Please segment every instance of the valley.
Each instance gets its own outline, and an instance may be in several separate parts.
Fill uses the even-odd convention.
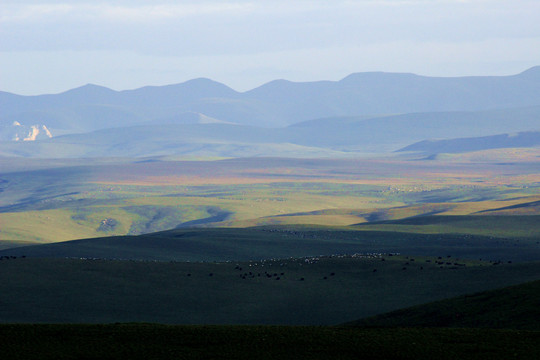
[[[204,0],[110,1],[0,0],[0,360],[125,359],[295,359],[489,360],[540,359],[540,21],[540,2],[387,0],[298,1]]]
[[[304,224],[309,225],[343,226],[409,218],[414,216],[443,215],[481,217],[487,215],[539,215],[540,186],[538,168],[534,159],[525,158],[507,163],[486,161],[482,163],[471,160],[423,160],[416,157],[391,156],[378,158],[352,159],[290,159],[270,158],[197,161],[176,161],[165,159],[146,161],[128,159],[96,161],[90,165],[80,165],[74,160],[46,168],[47,160],[28,161],[24,172],[20,170],[12,159],[0,159],[3,166],[0,203],[0,235],[4,248],[8,241],[43,243],[115,235],[134,235],[194,225],[199,226],[244,227],[266,225]],[[374,225],[356,226],[357,230],[396,225]],[[500,234],[513,235],[511,226],[507,231]],[[484,232],[498,237],[498,231]],[[472,225],[468,231],[478,233]]]

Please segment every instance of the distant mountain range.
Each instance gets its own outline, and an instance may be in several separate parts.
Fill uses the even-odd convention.
[[[0,91],[0,156],[59,157],[188,155],[205,156],[345,156],[369,152],[387,152],[404,148],[411,151],[426,151],[404,147],[428,139],[442,139],[484,137],[501,134],[540,130],[540,67],[535,67],[514,76],[445,78],[425,77],[412,74],[372,73],[353,74],[339,81],[327,81],[296,83],[283,80],[276,80],[249,91],[241,93],[209,79],[195,79],[182,84],[117,91],[94,85],[88,85],[55,95],[21,96]],[[10,142],[17,137],[10,133],[14,123],[36,125],[42,134],[52,133],[55,138],[20,144]]]

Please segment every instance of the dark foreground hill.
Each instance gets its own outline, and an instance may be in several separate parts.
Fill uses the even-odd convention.
[[[487,359],[491,360],[524,359],[535,359],[540,357],[540,332],[480,329],[379,329],[320,327],[252,326],[169,326],[149,324],[110,324],[106,325],[0,325],[0,345],[3,357],[10,359],[204,359],[308,359],[312,360],[323,359],[427,359],[450,360]]]
[[[349,323],[347,325],[374,327],[443,327],[466,328],[499,328],[533,330],[540,330],[540,280],[500,289],[483,292],[435,302],[399,310]]]

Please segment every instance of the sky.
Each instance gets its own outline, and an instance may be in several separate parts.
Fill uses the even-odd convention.
[[[0,4],[0,90],[25,95],[56,93],[91,83],[119,90],[131,89],[149,85],[174,84],[201,77],[209,78],[227,85],[238,91],[246,91],[275,79],[299,81],[338,80],[352,73],[370,71],[407,72],[430,76],[511,75],[540,64],[540,0],[335,0],[331,1],[271,0],[128,1],[78,0],[66,1],[2,0]]]

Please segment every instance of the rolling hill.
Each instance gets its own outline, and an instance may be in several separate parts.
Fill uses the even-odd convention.
[[[433,154],[444,153],[457,153],[468,152],[492,149],[509,148],[517,148],[536,147],[540,146],[540,131],[531,131],[527,132],[521,132],[510,134],[504,134],[481,137],[475,137],[441,140],[426,140],[410,145],[397,151],[413,151]]]
[[[268,128],[235,124],[209,117],[200,113],[184,113],[158,119],[154,123],[146,121],[135,126],[115,127],[84,133],[59,136],[47,140],[20,143],[12,142],[0,142],[0,155],[46,158],[81,157],[135,157],[176,155],[181,156],[239,157],[260,156],[301,157],[346,157],[393,151],[428,151],[427,146],[437,147],[446,146],[451,153],[457,145],[468,151],[484,148],[489,144],[493,147],[510,145],[533,146],[537,132],[520,133],[505,140],[499,133],[508,132],[537,130],[540,106],[523,108],[469,112],[441,112],[380,116],[337,117],[311,120],[280,128]],[[463,140],[449,140],[445,142],[421,142],[404,148],[402,147],[428,138],[484,136],[493,136],[488,138]]]
[[[94,258],[171,261],[222,261],[247,260],[358,253],[398,253],[440,257],[451,255],[456,258],[481,259],[496,261],[534,261],[540,258],[540,249],[534,236],[529,239],[521,237],[496,237],[471,233],[465,228],[448,229],[440,226],[441,232],[426,233],[417,228],[396,230],[391,227],[372,230],[355,231],[355,227],[305,226],[277,226],[246,228],[184,228],[134,236],[113,236],[60,242],[1,250],[0,256],[17,256],[55,258]],[[496,222],[497,218],[483,217],[489,222],[480,222],[478,226]],[[534,218],[529,220],[527,226],[534,227]],[[429,222],[437,221],[429,218]]]
[[[526,283],[505,288],[482,292],[403,309],[348,323],[347,325],[367,327],[438,327],[507,329],[540,330],[540,309],[537,305],[540,301],[540,280]]]

